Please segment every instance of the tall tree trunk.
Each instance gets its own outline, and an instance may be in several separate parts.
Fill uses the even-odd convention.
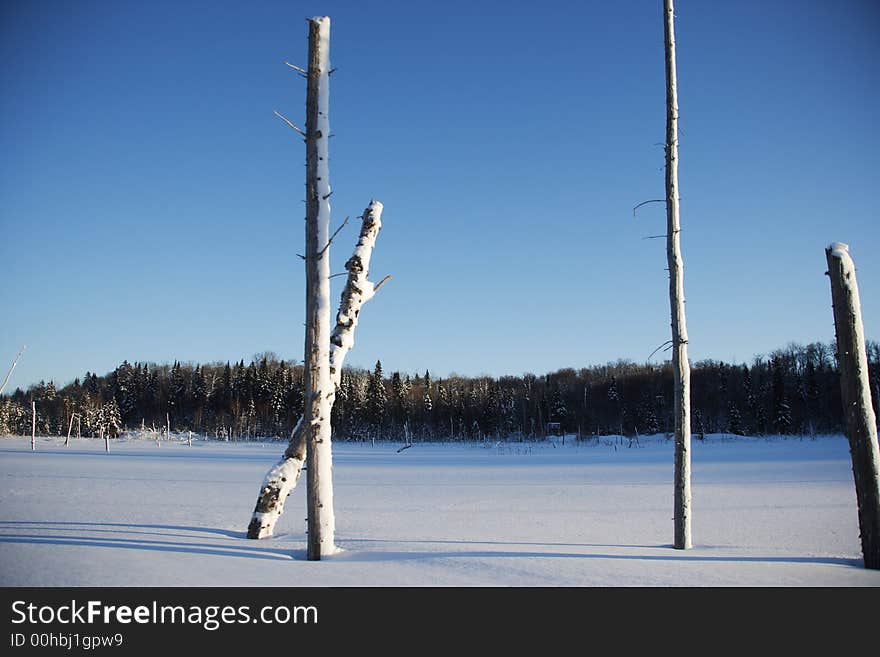
[[[330,379],[329,232],[330,211],[329,158],[329,53],[330,19],[326,16],[309,19],[309,60],[307,76],[306,165],[306,196],[307,206],[306,229],[306,285],[307,289],[306,316],[304,395],[304,423],[307,445],[307,483],[308,517],[307,559],[320,560],[323,555],[333,553],[335,525],[333,506],[331,433],[331,407],[329,401],[334,389]]]
[[[36,416],[35,401],[32,401],[32,438],[31,443],[32,451],[35,451],[35,440],[36,420]]]
[[[674,13],[673,0],[664,0],[665,19],[664,23],[666,75],[666,175],[667,251],[673,353],[675,441],[674,544],[675,549],[689,549],[692,545],[691,515],[690,450],[691,437],[690,418],[690,372],[687,351],[688,339],[686,325],[683,277],[683,265],[680,243],[680,215],[678,173],[678,109],[674,27]]]
[[[840,368],[840,382],[856,492],[861,543],[865,568],[880,569],[880,454],[875,413],[872,404],[866,348],[855,268],[846,244],[835,243],[826,248],[826,257],[831,284],[833,311]]]
[[[362,215],[362,224],[358,240],[353,253],[345,265],[348,275],[341,297],[336,323],[330,341],[330,374],[333,382],[331,404],[335,399],[336,390],[340,383],[344,360],[354,343],[354,336],[363,304],[370,300],[389,277],[374,285],[368,277],[372,253],[380,230],[383,205],[377,201],[372,201]],[[284,508],[285,501],[296,486],[306,457],[307,447],[303,421],[301,417],[293,431],[287,448],[281,460],[269,470],[263,482],[248,529],[248,538],[257,539],[271,536]]]

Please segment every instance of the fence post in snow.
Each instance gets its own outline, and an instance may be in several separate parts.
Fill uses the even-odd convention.
[[[840,374],[841,390],[856,491],[861,544],[865,568],[880,569],[880,454],[875,413],[872,405],[867,356],[855,268],[846,244],[833,243],[825,250],[830,280]]]

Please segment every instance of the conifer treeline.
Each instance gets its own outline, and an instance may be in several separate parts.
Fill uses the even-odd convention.
[[[331,418],[336,440],[459,440],[546,436],[549,423],[559,423],[562,432],[583,436],[656,434],[672,431],[672,374],[669,364],[642,364],[620,361],[581,369],[564,369],[542,376],[463,377],[455,375],[445,378],[395,372],[386,377],[378,361],[374,370],[345,369]],[[74,435],[97,436],[102,428],[113,437],[127,429],[171,427],[172,432],[188,431],[230,440],[289,435],[303,408],[303,367],[265,352],[249,362],[163,365],[124,362],[104,377],[90,372],[59,390],[50,381],[0,398],[0,434],[30,434],[31,400],[37,403],[37,431],[42,435],[65,435],[72,425]],[[835,348],[832,344],[814,343],[806,346],[792,345],[746,365],[707,360],[692,365],[692,429],[695,435],[723,432],[748,435],[833,433],[844,430]],[[868,351],[875,407],[880,396],[880,343],[869,342]]]

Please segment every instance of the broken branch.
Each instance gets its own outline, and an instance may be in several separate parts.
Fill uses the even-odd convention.
[[[317,255],[318,258],[322,257],[329,247],[334,239],[338,234],[347,224],[350,218],[347,216],[344,221],[329,238],[327,243]]]
[[[673,341],[669,340],[659,346],[650,354],[646,360],[650,360],[652,356],[658,352],[659,351],[664,350],[667,350],[663,348],[668,348],[667,345],[672,347],[672,342]]]
[[[285,117],[276,110],[273,110],[274,114],[284,121],[288,126],[292,128],[304,137],[306,136],[305,132]]]
[[[648,200],[640,203],[636,205],[633,209],[633,216],[636,217],[636,210],[641,207],[647,204],[652,203],[666,203],[666,199],[654,199],[652,200]]]
[[[378,291],[380,287],[386,283],[386,282],[392,278],[391,274],[386,276],[376,284],[374,286],[373,291],[374,293]]]
[[[305,75],[307,75],[307,70],[293,64],[285,60],[284,64],[293,69]]]

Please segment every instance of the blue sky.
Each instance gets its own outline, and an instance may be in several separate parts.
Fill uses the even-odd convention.
[[[4,371],[23,343],[29,346],[10,382],[11,389],[45,379],[64,384],[88,370],[106,373],[124,359],[154,362],[236,360],[266,350],[302,359],[304,300],[303,244],[304,147],[271,110],[303,123],[305,84],[281,62],[306,63],[307,16],[325,14],[332,19],[331,146],[334,226],[376,197],[385,203],[384,227],[374,254],[373,275],[395,277],[365,309],[349,364],[369,367],[379,358],[387,371],[477,374],[539,373],[626,358],[641,361],[670,336],[664,241],[642,239],[665,231],[662,204],[644,206],[634,220],[633,205],[663,195],[664,81],[661,1],[571,2],[130,2],[5,2],[0,9],[0,246],[4,283],[0,289],[0,368]],[[880,338],[880,129],[880,4],[869,1],[678,1],[677,11],[681,144],[682,237],[691,357],[742,362],[791,342],[834,339],[824,248],[831,240],[848,242],[857,265],[868,339]],[[341,271],[357,235],[353,223],[334,242],[333,271]]]

